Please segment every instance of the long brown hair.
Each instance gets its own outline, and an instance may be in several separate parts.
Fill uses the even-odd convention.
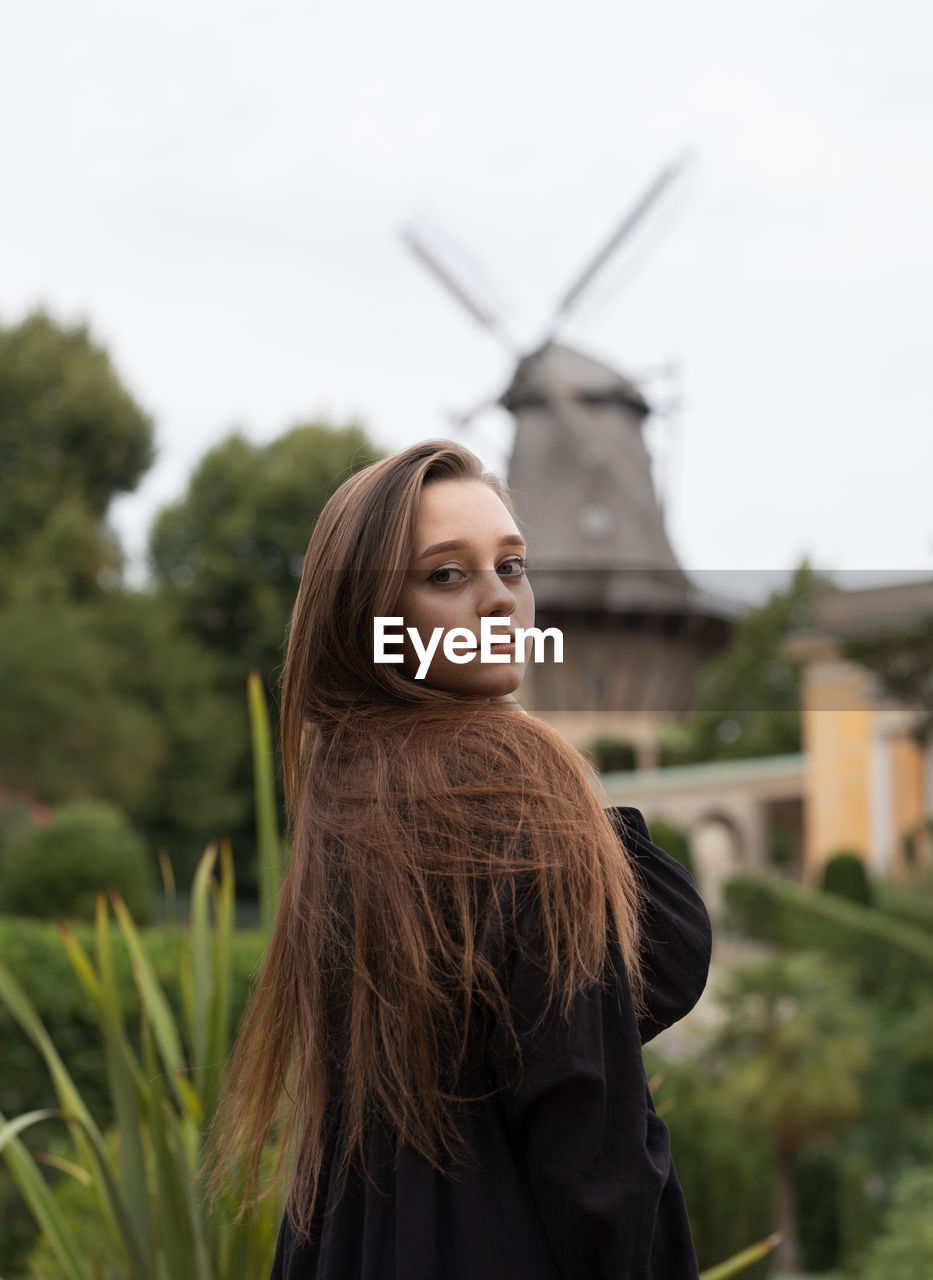
[[[264,963],[242,1024],[209,1149],[215,1191],[234,1170],[248,1202],[256,1197],[263,1148],[281,1122],[281,1158],[294,1161],[288,1212],[297,1232],[309,1233],[318,1193],[330,1110],[342,1106],[347,1143],[344,1179],[354,1155],[365,1173],[365,1131],[374,1116],[441,1170],[462,1151],[453,1118],[458,1076],[494,1019],[512,1036],[520,1063],[503,962],[523,903],[534,902],[546,975],[546,1006],[567,1014],[577,993],[606,977],[610,945],[620,946],[638,1008],[643,998],[638,949],[638,893],[633,868],[595,794],[579,754],[548,726],[510,705],[467,698],[431,689],[372,659],[373,616],[392,616],[408,565],[422,486],[444,479],[482,479],[508,503],[507,494],[471,452],[448,441],[428,441],[373,465],[346,480],[322,511],[310,542],[291,626],[282,687],[281,733],[292,854]]]

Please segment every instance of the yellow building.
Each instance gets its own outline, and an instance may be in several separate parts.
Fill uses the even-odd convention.
[[[917,723],[917,712],[890,697],[872,671],[847,659],[843,649],[848,640],[908,634],[933,619],[933,580],[851,591],[831,590],[819,597],[813,629],[792,636],[785,647],[788,655],[803,664],[802,697],[804,759],[804,839],[806,879],[816,880],[828,859],[839,851],[851,851],[863,858],[871,875],[900,878],[933,861],[928,821],[933,801],[933,749],[918,742],[912,733]]]

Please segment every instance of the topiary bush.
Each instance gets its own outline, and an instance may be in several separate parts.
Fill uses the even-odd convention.
[[[822,887],[823,891],[865,906],[873,905],[872,889],[865,868],[864,860],[856,853],[849,851],[840,851],[829,859],[823,870]]]
[[[698,888],[699,883],[687,833],[682,827],[663,818],[652,818],[647,821],[652,841],[683,865],[689,872]]]
[[[99,801],[75,801],[56,808],[48,825],[22,825],[13,832],[5,850],[0,895],[0,908],[6,912],[30,916],[93,919],[98,893],[111,890],[121,895],[134,918],[142,924],[151,920],[153,907],[153,873],[145,845],[122,810],[111,804]]]
[[[631,741],[602,737],[595,740],[588,749],[588,754],[600,772],[624,772],[636,770],[637,765],[637,749]]]
[[[861,993],[872,998],[883,998],[895,1009],[915,1004],[919,993],[928,991],[933,978],[933,937],[873,909],[778,878],[745,874],[731,878],[722,888],[727,909],[726,931],[773,944],[784,950],[814,950],[851,964],[857,973]]]

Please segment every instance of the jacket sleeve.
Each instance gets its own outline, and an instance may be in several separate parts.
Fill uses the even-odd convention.
[[[588,988],[577,997],[568,1020],[554,1006],[535,1030],[544,1006],[546,980],[536,942],[538,918],[533,899],[524,901],[517,915],[519,939],[509,970],[510,1000],[521,1049],[519,1069],[511,1052],[512,1042],[499,1027],[493,1033],[490,1048],[507,1130],[527,1174],[543,1228],[561,1274],[568,1280],[688,1280],[696,1274],[696,1261],[681,1191],[671,1161],[668,1130],[654,1112],[642,1062],[640,1030],[620,949],[614,947],[610,983]]]
[[[712,944],[712,933],[709,915],[688,871],[652,841],[643,814],[636,808],[616,807],[606,812],[633,861],[644,891],[644,913],[642,919],[642,966],[645,983],[646,1014],[638,1023],[643,1044],[685,1016],[699,1000],[707,982]]]

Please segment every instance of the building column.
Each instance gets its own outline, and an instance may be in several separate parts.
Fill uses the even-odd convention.
[[[870,822],[870,843],[868,851],[868,869],[876,878],[887,878],[890,872],[891,847],[893,832],[894,810],[892,745],[881,714],[876,714],[873,737],[870,745],[868,765],[869,771],[868,783]]]

